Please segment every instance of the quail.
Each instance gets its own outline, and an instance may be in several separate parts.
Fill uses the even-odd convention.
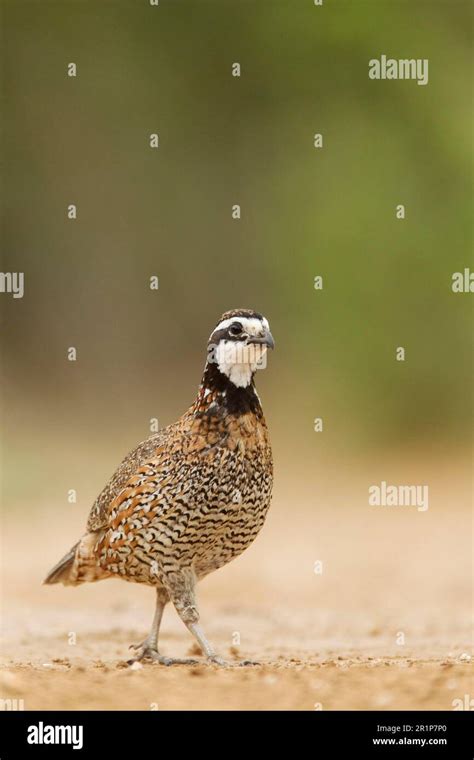
[[[224,313],[209,337],[203,377],[193,404],[176,422],[149,437],[127,455],[93,504],[84,535],[49,573],[43,583],[73,585],[115,577],[152,586],[156,589],[156,607],[150,634],[141,644],[131,646],[137,651],[130,663],[144,659],[167,665],[194,661],[163,656],[158,650],[158,634],[165,605],[170,601],[210,662],[225,665],[206,638],[200,624],[195,588],[198,581],[238,556],[253,542],[262,527],[270,504],[273,480],[273,463],[268,431],[254,383],[256,370],[265,365],[267,348],[275,348],[268,322],[261,314],[248,309],[236,309]]]

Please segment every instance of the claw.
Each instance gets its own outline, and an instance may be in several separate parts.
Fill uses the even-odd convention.
[[[206,658],[208,659],[207,660],[208,664],[215,664],[221,667],[227,667],[225,668],[231,667],[235,664],[234,663],[228,662],[218,655],[211,655]]]
[[[187,659],[173,658],[161,655],[158,650],[144,643],[137,645],[131,644],[128,649],[133,649],[138,652],[137,656],[127,661],[129,666],[136,662],[149,660],[165,666],[169,666],[178,664],[193,665],[198,664],[198,661],[193,659]]]

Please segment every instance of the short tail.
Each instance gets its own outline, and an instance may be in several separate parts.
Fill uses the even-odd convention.
[[[77,542],[71,549],[50,571],[42,583],[47,584],[51,584],[62,583],[66,585],[70,582],[71,573],[76,557],[76,552],[80,542]]]
[[[51,570],[43,582],[45,584],[52,584],[61,583],[65,585],[78,585],[85,582],[93,582],[111,577],[111,574],[101,568],[96,557],[95,548],[98,538],[98,534],[93,532],[84,535],[60,561]]]

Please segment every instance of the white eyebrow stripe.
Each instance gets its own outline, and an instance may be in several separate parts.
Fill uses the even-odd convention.
[[[235,316],[235,317],[221,321],[216,327],[213,332],[227,328],[235,322],[241,323],[245,331],[252,334],[260,330],[262,326],[266,329],[269,329],[269,322],[264,318],[260,319],[256,318],[241,317]]]

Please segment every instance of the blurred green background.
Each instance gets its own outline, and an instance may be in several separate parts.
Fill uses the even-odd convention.
[[[318,458],[416,445],[427,451],[468,443],[472,432],[472,295],[451,293],[451,273],[472,266],[472,7],[470,2],[327,0],[320,9],[309,0],[278,1],[162,0],[156,8],[144,0],[129,2],[15,2],[3,2],[3,136],[4,170],[3,271],[25,272],[24,299],[1,295],[5,387],[3,399],[4,461],[12,476],[7,490],[27,495],[48,479],[81,477],[98,450],[96,488],[127,450],[148,435],[151,416],[168,425],[191,403],[200,379],[208,334],[222,311],[236,307],[254,308],[267,315],[278,346],[258,384],[280,462],[288,451],[317,467]],[[367,61],[382,54],[396,58],[429,58],[429,85],[420,87],[413,81],[370,81]],[[324,434],[313,433],[314,417],[324,418]],[[67,205],[77,204],[78,220],[67,220]],[[406,220],[395,219],[396,204],[406,205]],[[395,361],[396,346],[406,347],[406,362]],[[313,148],[314,133],[323,133],[324,149]],[[78,361],[67,362],[67,347],[77,347]],[[159,149],[149,148],[149,134],[159,133]],[[241,220],[231,219],[232,204],[241,204]],[[67,77],[67,63],[77,63],[77,78]],[[241,78],[231,77],[231,64],[241,63]],[[148,289],[151,275],[159,276],[159,291]],[[324,277],[324,290],[314,291],[314,276]]]

